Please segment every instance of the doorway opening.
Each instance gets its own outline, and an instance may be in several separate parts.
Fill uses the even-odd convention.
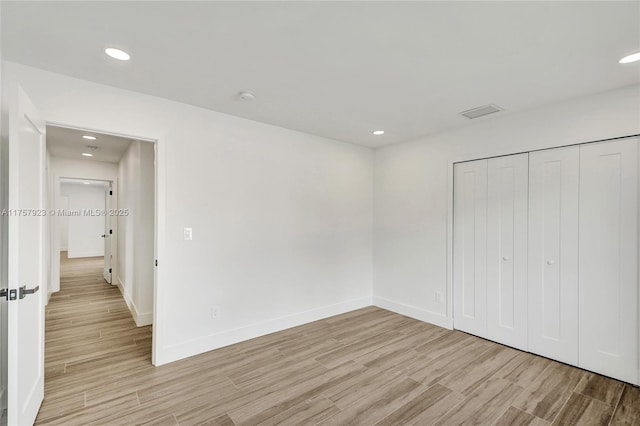
[[[44,380],[55,381],[67,374],[80,374],[85,369],[77,366],[95,363],[98,369],[126,359],[151,364],[155,277],[156,239],[156,144],[152,141],[57,125],[47,125],[47,169],[49,188],[50,233],[50,285],[45,296],[47,302],[45,318],[45,368],[52,373]],[[86,376],[88,383],[96,378]]]
[[[88,258],[95,260],[102,259],[103,278],[108,284],[112,284],[113,245],[117,245],[113,228],[117,223],[112,219],[116,212],[113,208],[113,199],[112,181],[69,178],[60,178],[60,195],[56,211],[59,239],[61,264],[69,259]]]

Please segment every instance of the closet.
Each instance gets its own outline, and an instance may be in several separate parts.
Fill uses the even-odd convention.
[[[639,384],[638,246],[638,138],[627,138],[454,164],[453,261],[454,327],[472,334],[635,384]]]

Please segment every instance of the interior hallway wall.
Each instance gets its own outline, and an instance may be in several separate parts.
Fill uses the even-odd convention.
[[[58,221],[60,228],[60,239],[59,237],[60,245],[60,251],[68,251],[68,230],[69,218],[66,216],[60,216]],[[60,208],[65,210],[69,210],[69,198],[64,195],[60,197]]]
[[[118,275],[116,280],[138,326],[151,324],[153,319],[154,242],[155,190],[155,175],[154,166],[155,156],[154,143],[133,141],[119,163],[119,180],[118,203],[119,209],[128,213],[114,218],[117,222],[118,234]]]

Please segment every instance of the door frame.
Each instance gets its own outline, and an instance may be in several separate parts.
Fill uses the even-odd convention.
[[[56,175],[50,174],[47,179],[51,178],[53,184],[50,188],[52,198],[50,199],[49,210],[54,210],[58,211],[64,209],[64,206],[58,206],[57,201],[64,197],[61,194],[61,186],[63,179],[80,181],[88,181],[103,182],[111,187],[115,197],[117,197],[117,178],[112,179],[99,179],[85,176],[65,175]],[[59,214],[49,217],[52,219],[51,230],[51,252],[49,258],[50,283],[56,283],[55,288],[56,292],[60,290],[60,253],[62,249],[60,242],[61,230],[58,222]],[[117,244],[111,243],[111,251],[112,257],[117,257]],[[117,198],[114,198],[110,208],[117,209]],[[46,296],[45,303],[48,303],[48,299],[55,289],[51,288]],[[117,241],[117,231],[110,239]],[[111,266],[115,275],[117,266]],[[105,230],[107,222],[107,216],[105,216]]]
[[[158,259],[164,258],[166,235],[165,229],[166,217],[166,204],[164,195],[166,191],[165,169],[166,165],[165,148],[165,138],[161,136],[150,137],[137,135],[126,132],[120,132],[114,129],[108,130],[93,127],[74,124],[50,121],[45,119],[46,125],[88,132],[92,132],[131,139],[154,144],[154,185],[155,189],[154,200],[154,258],[156,262],[154,269],[153,297],[152,342],[152,356],[151,363],[157,366],[165,363],[162,359],[163,340],[162,339],[164,327],[163,317],[158,313],[162,308],[164,299],[163,290],[164,277],[158,273]],[[118,188],[118,181],[112,181],[114,196],[116,196]],[[59,269],[59,239],[56,234],[58,251],[57,260]],[[48,179],[57,179],[58,186],[60,176],[54,176],[48,175]],[[52,260],[56,253],[50,253],[50,257]],[[63,176],[65,177],[76,178],[73,176]],[[114,267],[114,273],[118,271]]]

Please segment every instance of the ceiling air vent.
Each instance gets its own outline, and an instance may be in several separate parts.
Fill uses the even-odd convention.
[[[504,110],[496,105],[491,104],[487,105],[478,107],[465,111],[464,111],[459,114],[469,119],[473,119],[484,116]]]

